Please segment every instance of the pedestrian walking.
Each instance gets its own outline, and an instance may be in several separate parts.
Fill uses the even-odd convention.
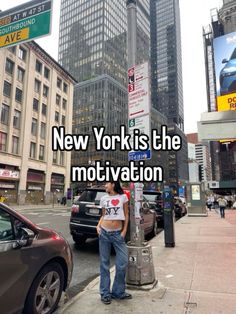
[[[220,212],[221,218],[225,218],[225,209],[227,205],[227,202],[222,196],[218,198],[218,201],[217,199],[220,208]]]
[[[209,211],[211,211],[212,206],[213,204],[212,205],[212,200],[210,196],[208,196],[207,199],[206,204]]]
[[[99,236],[100,267],[100,289],[101,301],[105,304],[110,304],[112,299],[130,299],[132,298],[131,294],[125,292],[125,280],[126,270],[128,263],[128,252],[125,240],[129,220],[128,205],[128,198],[121,187],[119,181],[113,182],[107,182],[105,186],[107,194],[102,197],[100,201],[100,205],[102,208],[102,215],[97,226],[97,232]],[[116,259],[115,263],[116,271],[113,285],[110,291],[110,264],[111,244],[114,247],[116,255]]]

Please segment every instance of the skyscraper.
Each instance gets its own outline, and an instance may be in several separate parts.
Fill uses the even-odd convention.
[[[127,58],[126,39],[127,23],[126,0],[113,1],[105,0],[82,0],[78,1],[72,0],[62,0],[61,7],[59,47],[59,62],[81,82],[106,74],[113,78],[126,88],[127,70]],[[137,64],[149,60],[150,33],[149,4],[149,0],[137,1]]]
[[[155,108],[165,115],[172,122],[179,126],[182,131],[184,118],[183,105],[182,71],[181,47],[180,28],[179,1],[177,0],[151,0],[151,39],[152,37],[151,46],[152,65],[155,75],[153,75],[152,87],[154,91],[152,100]]]
[[[184,133],[183,91],[182,84],[182,67],[181,44],[179,0],[151,0],[150,5],[151,11],[150,15],[151,31],[151,52],[152,74],[152,100],[153,106],[165,116],[168,118],[168,130],[170,134],[177,134],[181,136],[182,140],[182,151],[169,153],[169,183],[178,194],[178,185],[183,183],[188,180],[188,165],[187,144],[186,137]]]
[[[119,150],[106,152],[98,152],[95,148],[92,131],[92,126],[105,126],[105,132],[108,134],[118,134],[120,125],[127,125],[127,42],[127,21],[126,0],[119,0],[115,1],[105,0],[79,0],[62,0],[61,7],[60,27],[59,50],[59,62],[78,80],[79,84],[75,87],[73,115],[73,133],[80,134],[86,133],[91,135],[90,145],[88,150],[84,152],[72,153],[72,165],[85,164],[83,165],[93,164],[95,160],[110,160],[114,164],[126,164],[128,159],[128,153]],[[137,54],[136,65],[150,59],[150,15],[149,0],[137,1]],[[155,125],[154,127],[159,128],[165,118],[154,110],[152,120]],[[159,158],[159,154],[154,154],[152,162],[158,163]]]

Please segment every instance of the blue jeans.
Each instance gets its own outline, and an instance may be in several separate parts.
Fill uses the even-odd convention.
[[[121,231],[116,231],[108,232],[101,228],[101,233],[99,236],[99,241],[100,263],[100,292],[101,298],[107,297],[122,298],[125,292],[125,280],[126,270],[128,263],[128,252],[126,244],[124,239],[121,235]],[[116,271],[113,285],[111,293],[110,288],[110,261],[111,245],[113,245],[116,255],[116,262],[115,260]]]
[[[221,218],[224,218],[225,216],[225,207],[220,206],[220,210]]]

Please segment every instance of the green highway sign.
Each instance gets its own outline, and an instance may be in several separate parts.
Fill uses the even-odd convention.
[[[8,47],[19,44],[19,43],[28,41],[50,34],[51,27],[52,0],[34,0],[0,13],[0,48]]]

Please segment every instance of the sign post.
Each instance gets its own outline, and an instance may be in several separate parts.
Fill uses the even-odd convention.
[[[134,132],[141,132],[148,135],[150,139],[150,105],[149,82],[149,70],[147,62],[140,65],[135,65],[136,61],[136,42],[137,20],[137,7],[136,0],[127,0],[127,20],[128,28],[127,32],[128,68],[128,120],[129,132],[133,139]],[[144,241],[144,231],[142,228],[142,220],[141,209],[143,209],[143,183],[130,183],[131,196],[130,203],[130,237],[131,241],[128,244],[129,260],[126,280],[126,284],[140,286],[150,284],[156,284],[151,246]],[[133,150],[134,151],[129,152],[128,159],[139,162],[138,161],[152,158],[151,157],[151,152],[149,148],[146,152]],[[131,139],[132,146],[134,143]]]
[[[6,11],[0,12],[0,48],[12,46],[38,38],[50,34],[51,30],[52,1],[53,0],[33,0],[21,5],[15,7]]]

